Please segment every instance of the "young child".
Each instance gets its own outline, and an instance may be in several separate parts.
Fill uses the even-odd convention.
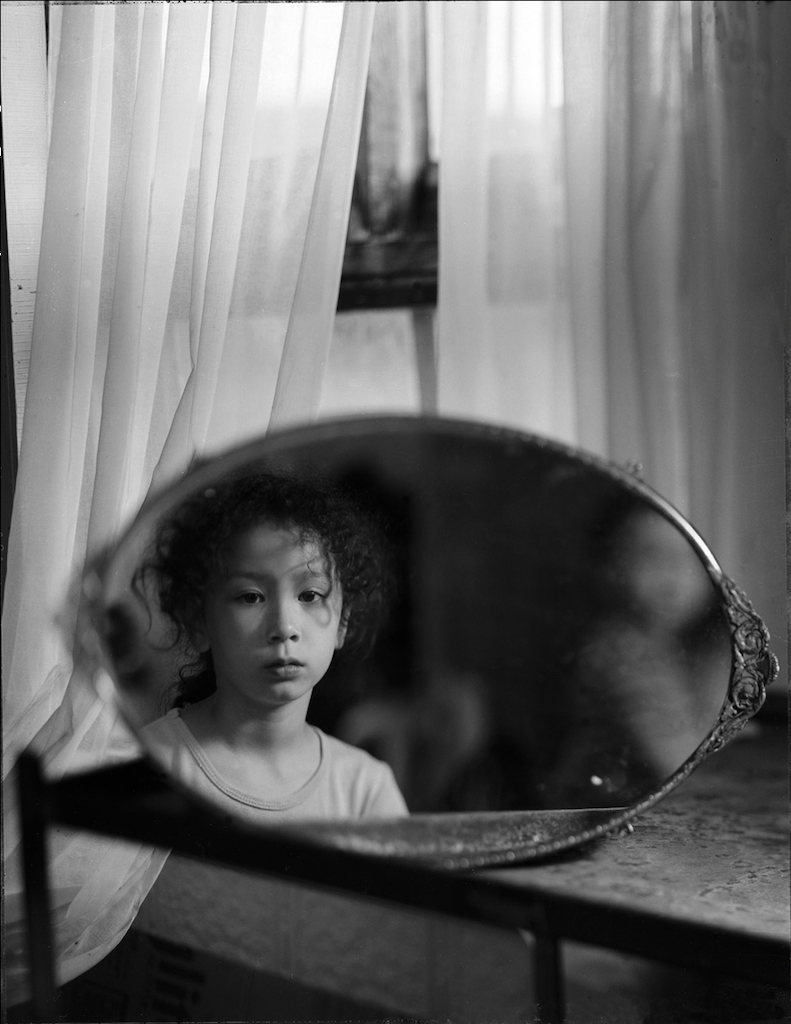
[[[187,655],[171,711],[144,729],[148,746],[173,775],[239,820],[268,824],[292,819],[390,817],[408,813],[390,767],[309,725],[305,719],[311,695],[337,652],[364,654],[370,649],[385,609],[386,571],[376,528],[357,505],[332,488],[282,473],[259,472],[228,478],[184,501],[159,527],[137,582],[143,598],[153,584],[162,610],[175,629],[174,644]],[[256,936],[261,905],[271,908],[284,897],[273,883],[132,843],[54,829],[48,843],[53,894],[53,935],[58,985],[66,983],[98,963],[122,940],[156,881],[170,920],[189,913],[198,893],[203,938],[229,932],[222,918],[227,911],[246,922],[239,934]],[[6,995],[12,1006],[30,997],[24,930],[20,849],[17,841],[6,873]],[[137,756],[137,745],[128,744],[128,757]]]
[[[372,644],[383,612],[386,572],[375,528],[356,504],[331,486],[280,472],[261,471],[231,477],[187,499],[159,528],[144,571],[155,579],[161,608],[175,628],[176,638],[191,659],[181,673],[174,709],[144,729],[146,744],[174,776],[240,820],[266,824],[290,819],[390,817],[408,813],[390,766],[308,724],[306,717],[313,690],[325,674],[337,651],[366,653]]]

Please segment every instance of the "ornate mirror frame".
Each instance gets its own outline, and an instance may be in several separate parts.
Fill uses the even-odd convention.
[[[606,460],[538,436],[460,420],[390,416],[334,420],[272,434],[212,459],[187,474],[180,482],[147,500],[123,538],[89,567],[83,579],[84,610],[78,646],[86,658],[103,699],[113,704],[134,730],[140,726],[113,677],[115,668],[104,628],[107,595],[118,569],[114,559],[124,545],[138,543],[138,536],[177,496],[211,484],[219,469],[230,473],[255,460],[280,457],[307,444],[339,438],[347,440],[366,436],[440,432],[460,439],[473,438],[507,446],[530,444],[602,473],[659,512],[678,529],[698,555],[721,598],[731,640],[731,670],[725,701],[707,736],[677,770],[647,796],[628,806],[590,809],[420,813],[398,820],[277,825],[272,828],[334,848],[463,870],[539,860],[591,842],[630,825],[630,821],[665,797],[708,757],[732,739],[763,704],[766,688],[780,671],[777,659],[770,650],[768,630],[743,591],[725,574],[702,539],[684,517],[640,479],[636,469],[623,469]]]

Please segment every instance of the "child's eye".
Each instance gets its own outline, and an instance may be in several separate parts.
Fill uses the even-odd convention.
[[[313,590],[306,590],[300,596],[300,600],[305,603],[315,603],[323,599],[325,595],[319,591]]]
[[[256,604],[263,600],[263,596],[257,592],[246,592],[238,596],[238,600],[242,603],[247,604]]]

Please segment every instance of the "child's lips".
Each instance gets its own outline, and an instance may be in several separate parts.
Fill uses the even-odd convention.
[[[293,678],[299,675],[304,668],[304,663],[295,659],[275,659],[265,665],[266,671],[280,678]]]

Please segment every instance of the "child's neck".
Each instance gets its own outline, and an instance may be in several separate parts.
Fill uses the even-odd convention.
[[[269,708],[230,699],[216,692],[212,696],[194,707],[195,712],[200,714],[211,733],[224,739],[228,746],[236,748],[241,752],[246,748],[274,750],[288,748],[301,741],[308,730],[306,718],[310,695],[286,705]]]
[[[185,709],[183,716],[188,727],[219,772],[246,792],[262,787],[267,795],[279,797],[295,791],[305,784],[317,769],[320,761],[320,745],[316,732],[305,722],[310,694],[303,703],[300,699],[283,707],[250,709],[215,695]]]

